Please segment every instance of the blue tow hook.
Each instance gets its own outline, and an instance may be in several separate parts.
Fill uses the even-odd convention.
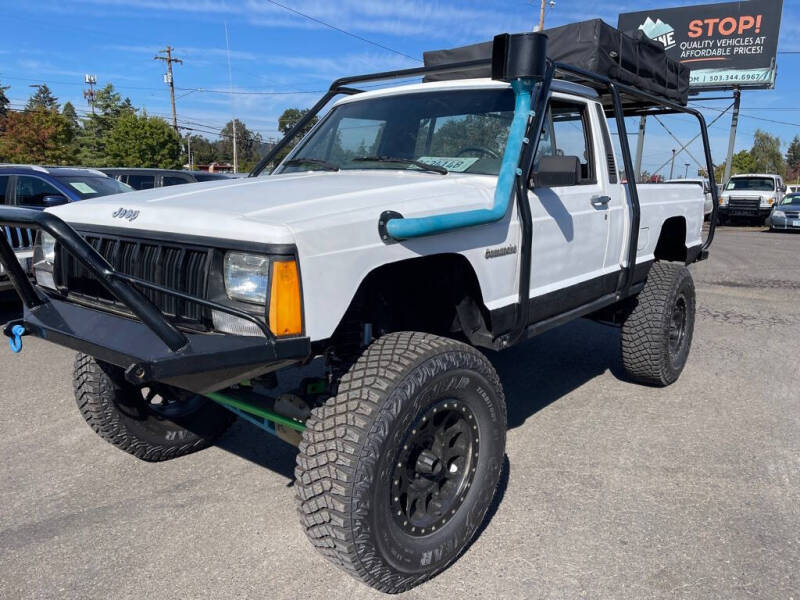
[[[9,340],[9,345],[12,352],[17,353],[21,352],[22,346],[22,337],[26,332],[25,327],[21,325],[14,325],[11,329],[11,336]]]

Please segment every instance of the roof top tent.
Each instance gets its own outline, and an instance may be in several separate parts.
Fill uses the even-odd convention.
[[[660,98],[686,106],[689,94],[689,68],[666,55],[662,44],[652,40],[639,31],[629,36],[599,19],[595,19],[544,30],[547,37],[547,58],[554,63],[569,65],[649,93]],[[425,68],[439,68],[451,64],[480,61],[485,63],[452,71],[427,73],[423,80],[427,82],[474,78],[487,78],[492,76],[491,63],[493,40],[463,47],[424,52]],[[613,107],[612,99],[605,84],[559,69],[559,78],[573,81],[596,88],[610,111]],[[621,90],[622,102],[627,114],[652,107],[654,103],[630,95]]]

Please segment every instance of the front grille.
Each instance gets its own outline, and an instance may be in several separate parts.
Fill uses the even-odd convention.
[[[760,204],[760,198],[744,198],[730,197],[728,203],[729,209],[734,210],[743,210],[747,211],[758,212]]]
[[[786,217],[790,219],[796,219],[800,218],[800,212],[785,212]]]
[[[2,229],[7,241],[14,250],[28,249],[32,249],[35,239],[35,233],[32,229],[17,228],[5,226]]]
[[[208,275],[210,269],[212,253],[209,249],[162,242],[86,234],[85,239],[96,250],[118,271],[195,297],[206,298]],[[128,308],[116,300],[83,265],[57,244],[56,249],[56,281],[59,286],[67,289],[70,297],[76,300],[128,313]],[[210,325],[210,311],[202,306],[156,291],[145,288],[139,288],[142,293],[151,300],[162,313],[178,323],[206,328]]]

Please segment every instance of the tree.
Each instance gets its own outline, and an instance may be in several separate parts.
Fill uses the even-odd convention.
[[[71,144],[72,134],[67,117],[53,109],[38,108],[19,112],[9,112],[3,119],[4,131],[0,139],[0,162],[52,164],[69,164],[74,162],[73,148]]]
[[[45,83],[36,87],[36,91],[30,97],[26,105],[25,110],[45,109],[46,110],[59,110],[58,99],[54,96],[49,88]]]
[[[282,113],[278,120],[278,130],[285,136],[309,111],[309,109],[289,108]],[[287,155],[300,139],[302,139],[318,121],[318,117],[314,116],[300,131],[288,145],[275,157],[274,162],[280,162]]]
[[[759,129],[755,131],[753,147],[750,152],[755,167],[755,171],[759,172],[784,175],[786,170],[786,164],[781,149],[781,142],[779,138]]]
[[[0,83],[0,118],[5,117],[7,113],[8,106],[10,102],[5,94],[6,90],[10,89],[10,86],[2,86]]]
[[[123,99],[120,93],[114,90],[113,84],[110,83],[95,92],[94,103],[94,113],[86,116],[83,121],[83,126],[77,141],[80,153],[80,163],[91,166],[108,166],[109,164],[105,149],[107,138],[118,119],[123,115],[131,115],[136,111],[129,98]]]
[[[741,150],[741,151],[733,155],[731,163],[732,164],[731,175],[746,173],[752,173],[758,170],[750,151],[746,150]],[[718,183],[726,183],[721,180],[723,179],[726,164],[724,162],[715,168],[715,178]]]
[[[131,167],[180,168],[182,152],[181,139],[171,126],[162,118],[149,116],[144,112],[137,114],[131,110],[119,115],[105,139],[105,159],[114,166]]]
[[[796,135],[795,136],[790,144],[789,144],[786,155],[787,173],[787,178],[791,180],[796,180],[800,179],[800,136]]]
[[[217,144],[202,136],[198,135],[191,135],[190,140],[192,158],[192,162],[196,165],[206,165],[219,161]]]
[[[237,119],[236,124],[237,148],[237,157],[241,171],[248,170],[254,166],[258,161],[260,157],[259,150],[262,143],[262,139],[261,135],[248,129],[242,122]],[[218,152],[218,158],[225,161],[232,162],[233,158],[233,121],[229,121],[220,132],[220,139],[217,146]]]

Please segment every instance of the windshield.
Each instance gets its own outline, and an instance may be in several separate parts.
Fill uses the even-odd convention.
[[[125,192],[134,191],[133,188],[111,177],[95,176],[58,176],[57,178],[80,196],[81,200]]]
[[[364,157],[388,157],[395,159],[413,160],[442,167],[449,171],[493,175],[498,174],[513,113],[514,99],[511,89],[488,89],[482,90],[447,91],[406,94],[345,103],[335,108],[312,134],[302,141],[298,151],[293,153],[291,165],[283,165],[279,172],[292,172],[319,169],[420,169],[406,162],[364,161]]]
[[[800,193],[794,193],[788,195],[784,197],[783,202],[782,200],[781,205],[800,205]]]
[[[775,180],[771,178],[759,177],[736,177],[730,179],[725,188],[727,190],[767,191],[775,191]]]

